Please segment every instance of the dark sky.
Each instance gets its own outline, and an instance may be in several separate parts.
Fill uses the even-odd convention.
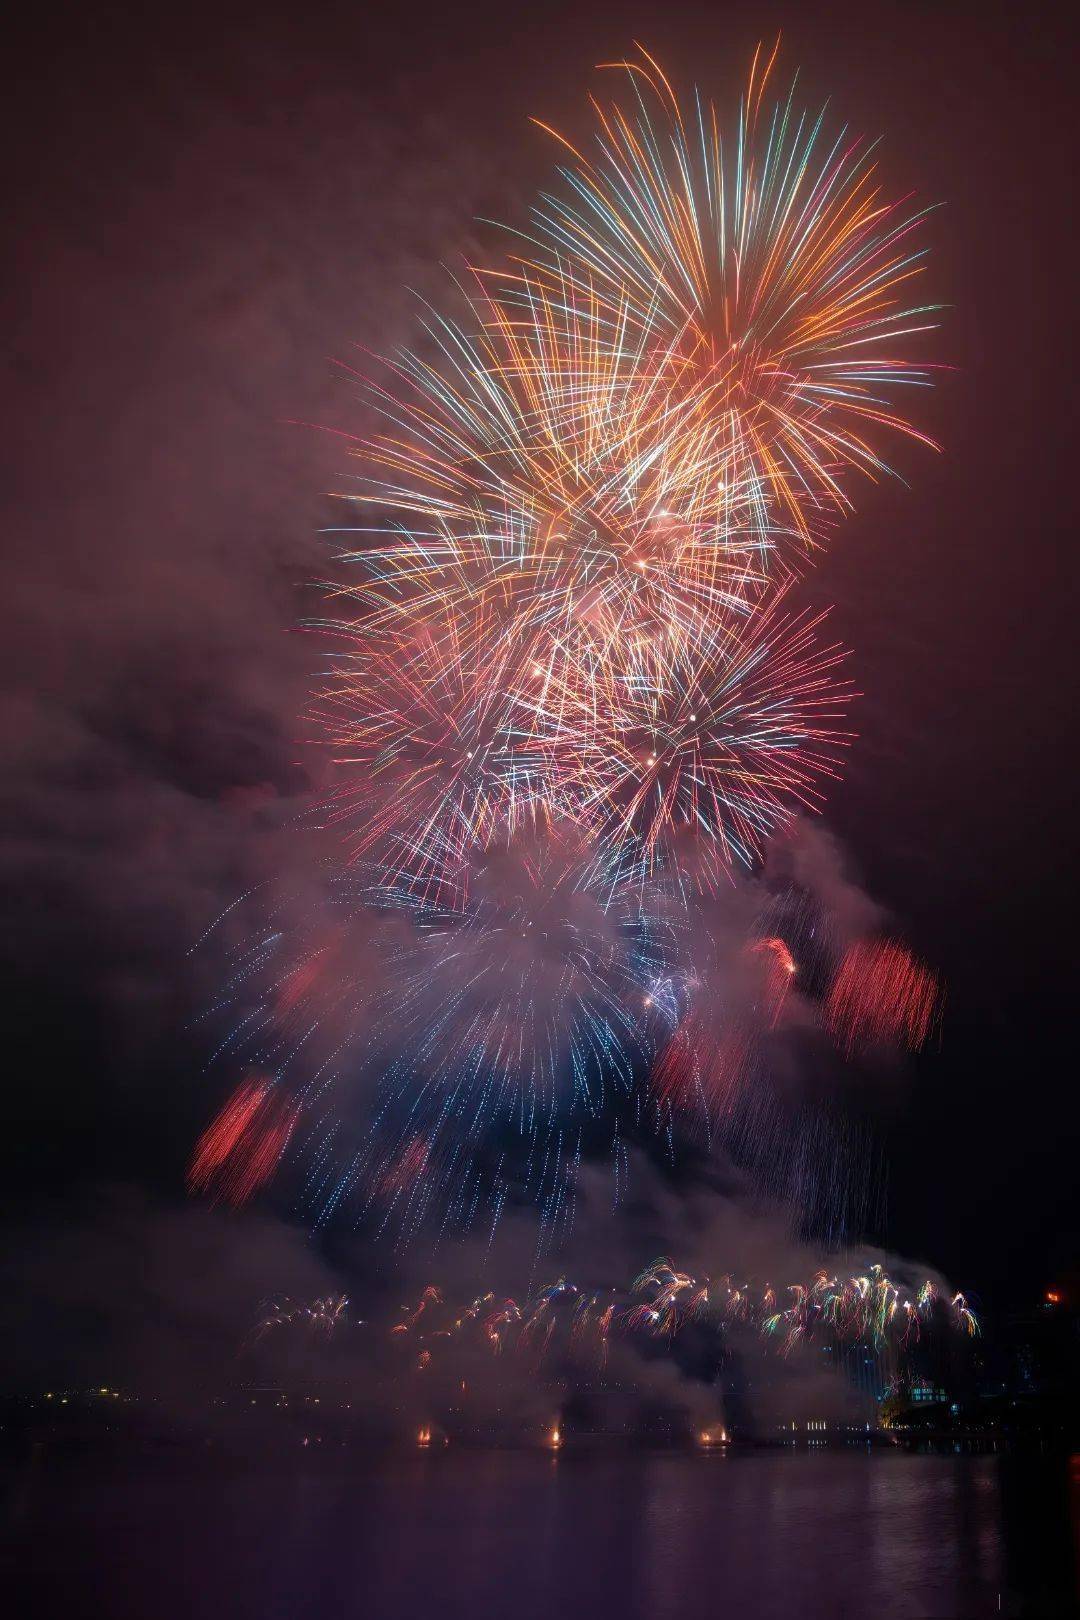
[[[529,113],[573,130],[594,65],[642,40],[678,77],[719,93],[740,84],[756,39],[784,31],[786,68],[800,67],[804,95],[885,142],[889,184],[945,204],[931,223],[933,288],[949,305],[938,353],[953,366],[923,416],[945,453],[901,448],[896,463],[909,482],[869,487],[808,589],[836,606],[838,633],[855,649],[860,739],[827,814],[865,882],[948,984],[941,1050],[921,1058],[883,1118],[890,1160],[888,1241],[992,1300],[1040,1287],[1077,1261],[1075,989],[1075,412],[1072,38],[1051,10],[973,5],[648,5],[292,8],[38,8],[22,28],[5,108],[12,280],[6,295],[8,630],[2,647],[7,741],[2,809],[6,976],[17,997],[6,1186],[23,1221],[59,1205],[76,1224],[103,1180],[174,1199],[190,1144],[216,1099],[192,1017],[206,988],[189,948],[222,905],[298,854],[287,824],[315,769],[294,739],[310,648],[293,634],[343,459],[333,438],[295,424],[355,425],[354,407],[328,360],[408,338],[411,287],[424,291],[476,240],[475,216],[521,218],[551,156]]]

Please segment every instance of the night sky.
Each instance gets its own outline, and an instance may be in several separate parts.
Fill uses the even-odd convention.
[[[870,1101],[890,1160],[884,1240],[993,1304],[1028,1297],[1077,1265],[1075,989],[1075,528],[1071,39],[1038,9],[959,5],[619,6],[328,8],[39,8],[23,21],[5,108],[12,280],[7,293],[5,764],[2,800],[5,977],[14,994],[3,1180],[19,1232],[58,1218],[76,1231],[111,1188],[138,1188],[157,1208],[179,1203],[190,1144],[222,1097],[195,1020],[214,963],[187,953],[223,905],[303,853],[291,824],[320,770],[296,738],[312,647],[297,633],[344,457],[329,428],[354,429],[357,406],[329,360],[408,340],[413,303],[484,236],[483,216],[521,219],[551,157],[528,114],[573,131],[594,64],[643,41],[683,84],[694,78],[719,96],[739,86],[756,40],[784,31],[783,75],[799,66],[804,97],[884,141],[883,168],[892,188],[945,204],[930,221],[932,291],[949,305],[936,353],[952,367],[918,415],[944,453],[903,445],[892,458],[905,479],[866,487],[805,592],[835,605],[836,633],[854,649],[859,740],[826,814],[862,882],[948,987],[941,1041]]]

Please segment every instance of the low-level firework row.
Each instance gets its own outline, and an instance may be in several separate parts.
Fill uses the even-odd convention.
[[[604,1372],[613,1342],[668,1344],[692,1328],[717,1338],[742,1330],[758,1334],[785,1357],[804,1345],[861,1346],[902,1357],[933,1329],[974,1337],[980,1329],[963,1294],[942,1295],[929,1279],[913,1290],[892,1279],[877,1262],[860,1274],[840,1277],[824,1267],[803,1282],[778,1286],[739,1280],[727,1274],[715,1279],[678,1270],[670,1259],[659,1256],[624,1289],[579,1286],[563,1276],[520,1300],[490,1291],[456,1306],[440,1287],[430,1285],[390,1323],[362,1322],[367,1331],[388,1336],[400,1352],[399,1369],[422,1374],[438,1368],[440,1357],[453,1344],[479,1349],[496,1357],[512,1356],[539,1370],[574,1364]],[[253,1342],[290,1325],[313,1335],[328,1336],[348,1320],[348,1297],[339,1294],[302,1305],[279,1299],[269,1302],[253,1333]]]

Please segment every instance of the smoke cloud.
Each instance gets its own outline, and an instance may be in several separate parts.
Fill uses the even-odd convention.
[[[224,1419],[214,1398],[268,1385],[295,1397],[316,1393],[338,1410],[346,1401],[358,1431],[398,1439],[456,1409],[477,1437],[535,1435],[568,1410],[588,1411],[602,1385],[632,1432],[657,1414],[688,1432],[735,1419],[741,1434],[769,1438],[794,1419],[862,1423],[872,1408],[839,1369],[823,1366],[819,1345],[784,1353],[747,1323],[724,1327],[720,1360],[715,1339],[688,1325],[669,1341],[613,1336],[602,1374],[590,1361],[570,1362],[558,1348],[542,1356],[506,1348],[500,1356],[476,1337],[389,1331],[395,1322],[410,1321],[425,1288],[435,1284],[446,1305],[440,1323],[481,1295],[523,1302],[562,1277],[581,1291],[626,1297],[632,1277],[660,1253],[697,1277],[772,1284],[779,1295],[823,1266],[833,1275],[852,1275],[878,1260],[896,1280],[915,1287],[927,1276],[944,1289],[934,1272],[870,1248],[832,1250],[800,1240],[786,1212],[763,1203],[732,1170],[717,1166],[695,1182],[675,1184],[642,1159],[633,1165],[629,1193],[613,1213],[608,1179],[595,1169],[581,1169],[576,1230],[560,1252],[538,1256],[536,1222],[530,1210],[510,1214],[491,1243],[478,1237],[397,1254],[387,1246],[342,1244],[331,1259],[294,1226],[253,1209],[238,1215],[194,1206],[164,1207],[126,1189],[102,1189],[92,1219],[77,1227],[34,1228],[8,1247],[0,1278],[10,1312],[9,1361],[18,1388],[119,1387],[139,1393],[154,1423],[210,1430]],[[305,1318],[273,1326],[275,1300],[304,1304],[348,1298],[330,1332]],[[430,1365],[418,1372],[419,1352],[430,1346]]]

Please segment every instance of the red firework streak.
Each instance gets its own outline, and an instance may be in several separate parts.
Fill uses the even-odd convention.
[[[866,940],[855,943],[846,952],[831,988],[826,1005],[826,1019],[835,1039],[847,1057],[868,1046],[900,1043],[915,1051],[922,1046],[934,1028],[940,1008],[941,993],[936,976],[900,944],[890,940]]]
[[[188,1191],[208,1194],[211,1203],[225,1201],[239,1207],[248,1201],[272,1176],[291,1135],[297,1117],[296,1110],[270,1080],[255,1075],[244,1081],[199,1138],[187,1176]]]
[[[659,1055],[654,1071],[654,1078],[658,1099],[679,1106],[692,1106],[696,1099],[721,1112],[733,1097],[744,1076],[751,1050],[752,1038],[748,1030],[737,1022],[718,1039],[711,1037],[696,1014],[689,1012]]]

